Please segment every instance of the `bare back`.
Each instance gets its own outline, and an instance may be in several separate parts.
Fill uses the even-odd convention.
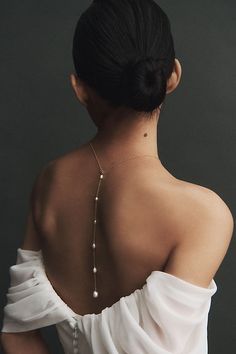
[[[37,211],[37,219],[39,227],[46,270],[48,277],[56,291],[61,297],[73,310],[81,315],[89,313],[100,313],[105,307],[110,306],[124,296],[143,286],[147,277],[154,270],[163,270],[169,256],[176,242],[176,236],[173,231],[172,215],[168,213],[168,205],[178,208],[175,204],[175,195],[181,192],[181,182],[174,177],[163,167],[159,161],[149,158],[143,158],[125,161],[111,169],[105,178],[101,187],[97,213],[96,238],[97,286],[99,293],[99,297],[94,299],[92,295],[94,285],[92,243],[93,236],[94,198],[96,194],[99,178],[99,170],[95,160],[90,151],[82,147],[52,162],[47,172],[47,185],[42,189]]]

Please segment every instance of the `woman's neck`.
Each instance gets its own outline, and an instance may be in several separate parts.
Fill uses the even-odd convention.
[[[119,119],[118,117],[110,116],[103,120],[106,122],[99,126],[97,133],[90,141],[93,145],[96,151],[107,160],[118,160],[120,157],[125,158],[130,156],[145,155],[151,155],[159,158],[158,154],[157,137],[157,127],[160,114],[158,110],[152,117],[148,118],[144,116],[134,117],[125,117],[125,119]]]

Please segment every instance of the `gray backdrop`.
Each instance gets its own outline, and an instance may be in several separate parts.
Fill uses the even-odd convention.
[[[1,235],[0,239],[1,255],[1,310],[5,302],[5,295],[9,282],[8,267],[15,263],[16,249],[22,241],[30,192],[34,178],[45,163],[78,146],[92,137],[96,130],[87,113],[75,98],[69,82],[69,75],[73,70],[71,51],[73,33],[76,21],[81,13],[91,2],[83,0],[75,1],[19,1],[13,0],[8,2],[3,0],[0,7],[0,67],[1,81],[0,108],[1,206]],[[177,91],[167,97],[167,101],[159,122],[159,155],[165,167],[178,178],[205,186],[217,192],[228,205],[235,216],[236,204],[235,192],[236,178],[235,160],[236,146],[236,112],[235,103],[236,81],[236,51],[235,47],[236,17],[236,2],[232,0],[225,1],[221,0],[175,1],[162,0],[158,2],[170,17],[176,48],[176,57],[181,61],[183,69],[182,81]],[[213,298],[209,321],[209,354],[231,354],[236,352],[236,311],[235,258],[235,241],[233,237],[228,253],[215,278],[219,290]],[[61,353],[54,327],[48,327],[42,331],[52,347],[52,353]]]

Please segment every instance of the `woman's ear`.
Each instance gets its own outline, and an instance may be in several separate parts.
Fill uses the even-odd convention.
[[[173,92],[177,87],[180,81],[182,74],[182,68],[180,63],[178,59],[175,58],[175,61],[172,74],[171,75],[167,82],[167,90],[166,92],[167,94]]]
[[[77,98],[78,98],[82,105],[87,106],[88,96],[86,85],[74,74],[70,74],[70,78],[71,84]]]

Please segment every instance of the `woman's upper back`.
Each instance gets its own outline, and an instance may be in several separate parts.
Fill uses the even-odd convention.
[[[175,179],[160,165],[145,161],[126,163],[106,175],[99,200],[98,231],[97,236],[98,298],[91,297],[93,289],[91,239],[94,199],[98,176],[90,159],[79,150],[49,163],[38,177],[32,192],[32,201],[23,248],[18,248],[16,264],[10,268],[11,285],[8,291],[8,302],[4,309],[3,332],[19,332],[33,330],[55,324],[65,353],[153,353],[207,353],[207,322],[212,296],[217,290],[213,277],[227,250],[232,231],[232,216],[223,201],[209,190]]]
[[[205,201],[213,192],[203,187],[179,180],[172,176],[162,165],[158,160],[143,158],[125,161],[111,169],[103,181],[100,189],[97,213],[96,237],[97,286],[99,293],[99,297],[94,299],[92,295],[94,286],[92,242],[93,238],[94,200],[98,186],[99,174],[98,167],[92,155],[88,155],[88,151],[82,147],[49,163],[41,173],[35,185],[33,206],[36,223],[39,230],[40,242],[44,257],[46,270],[48,277],[58,294],[73,310],[81,315],[89,313],[100,313],[105,307],[110,306],[124,296],[143,286],[146,279],[153,270],[163,270],[174,248],[186,234],[186,228],[192,226],[190,218],[196,211],[196,223],[199,207],[204,210],[209,202]]]

